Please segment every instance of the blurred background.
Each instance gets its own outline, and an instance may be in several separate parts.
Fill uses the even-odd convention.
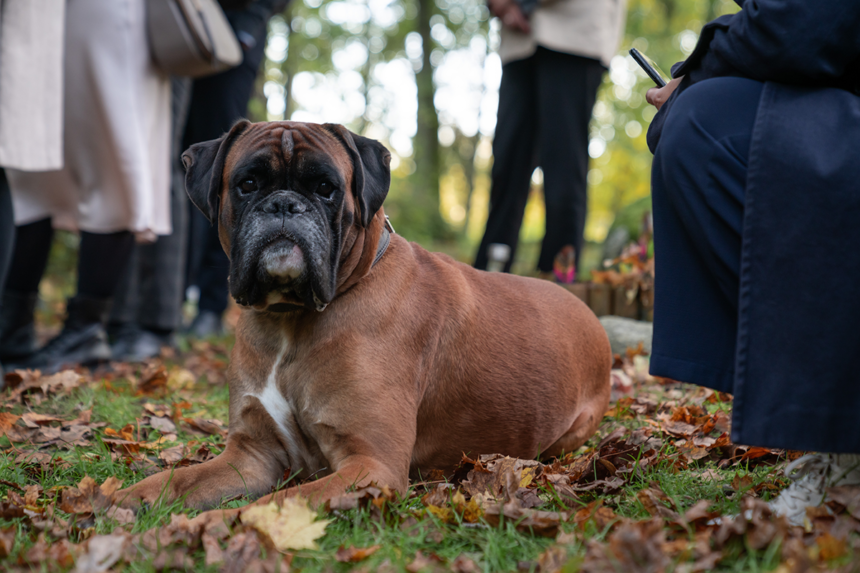
[[[460,260],[471,263],[486,222],[501,63],[497,54],[500,22],[491,16],[483,0],[294,0],[284,12],[270,20],[265,59],[249,109],[249,120],[288,120],[342,123],[354,131],[384,142],[392,152],[392,185],[385,207],[397,232],[429,249],[446,252]],[[644,135],[656,110],[645,103],[644,94],[653,84],[626,53],[633,46],[649,56],[668,74],[672,64],[685,58],[694,48],[702,25],[718,16],[738,9],[732,0],[629,0],[625,38],[601,86],[590,129],[589,209],[580,279],[584,280],[603,263],[605,241],[615,233],[636,240],[645,214],[650,210],[650,156]],[[536,169],[513,272],[533,275],[544,227],[542,173]],[[41,291],[45,300],[59,301],[74,289],[77,236],[61,232]]]

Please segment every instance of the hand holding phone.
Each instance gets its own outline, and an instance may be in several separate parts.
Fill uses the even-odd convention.
[[[637,49],[633,48],[629,50],[630,54],[637,63],[654,82],[660,88],[666,86],[667,82],[664,78],[664,75],[657,65],[649,58],[641,53]]]

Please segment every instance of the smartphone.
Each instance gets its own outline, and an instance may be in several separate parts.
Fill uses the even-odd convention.
[[[637,49],[633,48],[628,51],[633,58],[646,73],[656,84],[659,87],[664,87],[667,83],[662,72],[656,64],[649,58],[641,53]]]

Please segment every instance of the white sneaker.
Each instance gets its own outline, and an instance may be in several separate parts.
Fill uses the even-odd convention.
[[[785,516],[791,525],[800,526],[804,525],[807,507],[817,507],[825,501],[827,487],[860,485],[860,454],[809,454],[792,462],[786,467],[784,472],[792,481],[788,488],[782,491],[778,498],[770,502],[770,508],[775,514]]]

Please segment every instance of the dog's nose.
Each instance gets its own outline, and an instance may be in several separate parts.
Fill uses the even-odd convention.
[[[307,208],[305,204],[297,196],[277,193],[267,199],[261,209],[266,213],[276,215],[294,215],[306,212]]]

